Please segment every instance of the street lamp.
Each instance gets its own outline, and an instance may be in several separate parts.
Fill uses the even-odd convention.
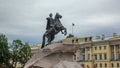
[[[75,24],[73,22],[72,25],[72,35],[74,36],[73,32],[73,28]]]

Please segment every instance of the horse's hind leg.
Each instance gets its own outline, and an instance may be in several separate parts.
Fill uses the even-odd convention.
[[[51,37],[51,41],[53,41],[55,37],[53,34]]]
[[[49,35],[48,40],[47,42],[49,43],[45,45],[47,46],[47,45],[51,44],[51,35]]]
[[[45,42],[45,35],[44,33],[43,38],[42,44],[41,48],[44,48]]]

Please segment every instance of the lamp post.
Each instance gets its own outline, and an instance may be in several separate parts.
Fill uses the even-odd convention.
[[[73,32],[73,28],[75,24],[73,22],[72,25],[72,35],[74,36]]]

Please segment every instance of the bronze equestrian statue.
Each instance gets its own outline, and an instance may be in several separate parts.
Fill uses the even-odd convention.
[[[54,20],[52,17],[52,13],[50,13],[48,18],[47,19],[46,17],[47,21],[46,31],[43,36],[42,44],[41,48],[44,48],[45,45],[47,45],[51,44],[51,41],[53,41],[55,37],[55,35],[59,33],[61,30],[62,34],[66,35],[67,33],[67,29],[62,25],[60,19],[63,17],[58,13],[56,13]],[[47,40],[48,44],[45,44],[45,40],[47,37]]]

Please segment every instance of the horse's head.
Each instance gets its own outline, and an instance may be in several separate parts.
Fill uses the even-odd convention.
[[[63,18],[61,17],[63,16],[58,13],[56,13],[55,17],[56,19]]]
[[[57,29],[58,33],[60,31],[62,31],[62,34],[66,35],[67,34],[67,30],[66,29],[62,24],[59,19],[62,18],[62,17],[63,16],[58,13],[56,13],[55,17],[54,21],[55,20],[56,25],[55,25]]]

